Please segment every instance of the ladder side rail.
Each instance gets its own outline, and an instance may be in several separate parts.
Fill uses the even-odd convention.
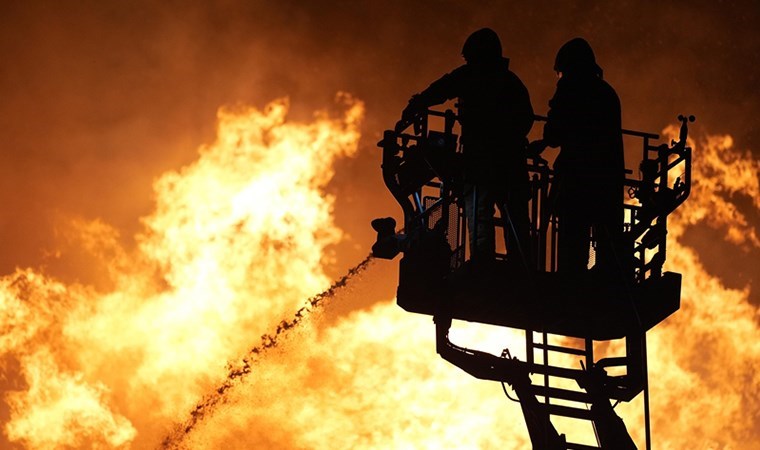
[[[539,175],[537,174],[533,174],[530,179],[531,196],[530,205],[530,219],[531,251],[534,256],[535,254],[534,268],[542,272],[543,268],[541,264],[541,244],[542,240],[540,235],[541,227],[539,216],[539,208],[541,191]]]
[[[548,344],[548,333],[545,331],[542,332],[543,342],[544,345],[542,350],[543,352],[543,364],[547,367],[551,367],[549,360],[549,349],[547,348]],[[550,387],[550,375],[548,371],[544,373],[544,386]],[[544,397],[544,402],[547,407],[549,407],[551,403],[551,397],[548,396]]]

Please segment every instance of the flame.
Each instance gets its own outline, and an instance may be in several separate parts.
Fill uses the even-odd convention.
[[[288,100],[273,101],[262,111],[252,108],[223,109],[219,111],[216,142],[200,149],[198,160],[178,171],[166,173],[155,182],[156,210],[143,220],[144,228],[133,251],[122,248],[117,230],[99,221],[73,221],[81,245],[95,253],[106,266],[114,288],[102,291],[78,283],[65,284],[36,270],[21,270],[0,279],[0,351],[7,371],[11,361],[18,364],[23,384],[6,396],[11,418],[4,428],[7,438],[34,449],[73,447],[144,447],[153,445],[167,428],[225,375],[225,363],[244,352],[252,338],[265,332],[308,297],[330,285],[323,268],[329,261],[329,246],[340,241],[342,233],[332,221],[333,198],[323,192],[334,173],[333,161],[356,153],[363,103],[341,94],[344,116],[335,120],[320,112],[312,123],[287,122]]]
[[[760,209],[760,162],[754,159],[749,151],[740,152],[733,149],[733,138],[728,135],[710,135],[698,146],[692,170],[692,184],[693,200],[689,200],[688,209],[677,210],[673,226],[669,226],[669,232],[679,238],[684,232],[686,227],[701,223],[715,229],[725,230],[726,240],[747,250],[751,248],[760,248],[760,241],[757,230],[738,206],[735,199],[741,196],[748,198],[755,209]],[[671,125],[662,132],[667,136],[673,137],[677,136],[677,128]],[[695,146],[693,139],[689,144]]]
[[[158,446],[208,393],[224,385],[223,399],[171,443],[178,448],[531,448],[520,407],[505,398],[498,383],[478,381],[436,356],[433,323],[428,317],[404,313],[390,298],[327,323],[312,315],[279,339],[279,343],[228,386],[226,361],[237,361],[257,339],[299,308],[304,300],[330,285],[324,271],[330,246],[342,237],[332,218],[333,199],[322,191],[333,175],[334,160],[356,152],[362,103],[342,95],[346,114],[337,120],[320,113],[311,124],[287,122],[287,100],[275,101],[262,111],[252,108],[220,111],[217,142],[201,149],[197,162],[156,180],[156,210],[146,218],[134,251],[122,247],[117,230],[102,222],[78,220],[73,225],[81,245],[98,256],[110,275],[111,289],[58,281],[40,271],[28,269],[0,278],[0,347],[6,373],[16,364],[24,383],[4,397],[12,413],[3,431],[10,440],[32,449],[80,448],[149,448]],[[748,252],[760,248],[756,227],[735,200],[747,196],[759,207],[758,164],[749,154],[736,151],[729,136],[709,136],[695,145],[693,196],[671,219],[667,269],[684,274],[681,310],[651,332],[648,339],[654,445],[659,449],[711,449],[758,448],[760,433],[755,423],[760,415],[760,350],[757,308],[749,303],[749,289],[729,289],[705,269],[698,254],[681,239],[692,227],[705,225],[725,232],[726,243]],[[513,330],[457,323],[451,338],[459,343],[497,353],[505,346],[522,359],[523,335]],[[643,448],[642,397],[617,407],[638,445]],[[575,439],[592,444],[594,432],[567,421],[557,427]],[[352,290],[337,291],[334,301],[352,301]],[[373,282],[371,268],[360,282]]]
[[[525,449],[531,446],[519,406],[506,400],[498,383],[477,381],[436,356],[433,325],[428,317],[406,314],[389,300],[342,319],[338,325],[324,330],[311,323],[278,352],[253,369],[252,378],[229,393],[226,404],[184,440],[183,448],[227,447],[232,448],[496,448]],[[673,449],[689,448],[712,449],[757,448],[760,437],[755,421],[760,414],[760,376],[755,369],[760,363],[758,309],[748,302],[749,289],[729,289],[703,267],[698,254],[679,240],[690,226],[705,225],[723,229],[740,228],[745,239],[737,241],[733,233],[726,232],[726,244],[755,246],[755,230],[727,193],[751,196],[757,201],[757,164],[748,153],[735,152],[728,137],[708,137],[697,145],[692,142],[695,158],[692,198],[672,218],[667,269],[684,274],[681,310],[648,334],[653,439],[656,448]],[[518,356],[524,346],[521,333],[503,330],[497,335],[477,325],[460,327],[451,339],[497,354],[506,345]],[[617,406],[639,448],[644,448],[643,400],[641,395],[631,403]],[[577,442],[594,444],[593,431],[586,422],[554,420],[560,432]],[[716,179],[716,173],[735,175],[730,181]],[[611,343],[610,352],[621,343]]]
[[[724,232],[725,245],[737,247],[739,251],[757,251],[760,247],[756,225],[751,223],[737,201],[741,197],[751,199],[751,207],[760,208],[759,162],[748,152],[737,152],[729,135],[707,136],[698,143],[689,142],[694,149],[692,194],[688,201],[674,213],[668,227],[669,233],[667,269],[684,275],[681,298],[682,306],[678,312],[648,334],[653,428],[658,448],[694,448],[717,449],[760,448],[760,430],[757,426],[757,419],[760,415],[760,376],[756,369],[760,363],[760,342],[759,309],[749,301],[750,287],[731,289],[706,270],[700,258],[712,255],[700,255],[683,243],[683,237],[690,227],[705,226]],[[676,127],[667,127],[662,134],[676,137]]]

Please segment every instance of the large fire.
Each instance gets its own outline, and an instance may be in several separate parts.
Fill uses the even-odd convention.
[[[343,94],[344,117],[335,119],[321,112],[311,124],[286,123],[287,100],[272,102],[262,112],[255,109],[220,110],[217,141],[201,149],[198,161],[178,171],[165,174],[155,182],[156,209],[145,221],[135,252],[127,252],[118,243],[116,230],[100,222],[77,222],[82,245],[99,254],[110,271],[113,288],[103,292],[86,285],[61,283],[35,270],[21,270],[0,279],[0,351],[6,364],[16,364],[23,381],[17,390],[4,397],[11,409],[10,421],[3,428],[8,438],[30,448],[152,446],[171,423],[188,412],[199,398],[224,378],[226,362],[246,352],[253,338],[270,330],[279,320],[299,307],[305,298],[331,284],[322,267],[329,262],[327,247],[342,238],[332,219],[333,198],[321,192],[333,175],[333,160],[356,152],[363,104]]]
[[[337,158],[355,153],[363,104],[343,95],[344,116],[336,119],[320,113],[311,124],[286,121],[287,101],[274,102],[261,111],[254,109],[221,110],[217,141],[201,150],[197,161],[156,181],[156,209],[146,218],[134,252],[122,249],[115,229],[101,222],[76,221],[81,244],[100,256],[111,277],[110,289],[61,282],[29,268],[0,279],[0,350],[8,373],[17,372],[21,379],[5,399],[12,412],[3,432],[13,442],[30,449],[85,448],[293,448],[530,448],[520,408],[505,398],[498,383],[479,382],[437,357],[434,347],[434,327],[430,318],[405,313],[388,298],[329,323],[312,314],[242,373],[233,369],[261,337],[331,283],[325,273],[330,246],[342,239],[332,217],[333,198],[323,193]],[[725,232],[727,242],[745,249],[760,248],[756,227],[740,213],[732,196],[745,195],[760,209],[757,162],[733,149],[730,137],[719,135],[694,144],[694,186],[692,197],[671,220],[667,269],[684,274],[681,310],[648,335],[653,431],[656,448],[739,449],[760,448],[760,395],[758,310],[748,302],[749,290],[730,290],[703,268],[698,254],[680,239],[691,225],[703,224]],[[505,346],[520,357],[521,333],[459,323],[453,339],[496,353]],[[617,406],[638,444],[642,444],[641,401]],[[195,422],[187,419],[217,389],[224,401],[214,401]],[[341,290],[332,301],[351,302],[352,290]],[[371,272],[355,283],[370,281]],[[578,432],[593,440],[592,431]]]

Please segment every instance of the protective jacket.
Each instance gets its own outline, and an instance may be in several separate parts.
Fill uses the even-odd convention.
[[[551,147],[561,146],[561,151],[555,163],[554,169],[566,176],[609,180],[614,179],[621,180],[624,175],[624,162],[621,126],[621,110],[619,98],[613,88],[600,77],[590,73],[566,74],[558,82],[555,94],[549,103],[548,120],[544,128],[544,140]]]
[[[563,272],[575,272],[585,270],[589,261],[589,238],[592,233],[596,244],[595,262],[598,269],[608,272],[621,271],[627,272],[625,256],[627,251],[623,233],[623,188],[625,172],[621,124],[621,111],[619,98],[612,87],[602,79],[600,74],[592,71],[578,71],[564,74],[557,84],[556,93],[549,103],[550,109],[544,129],[544,140],[549,146],[562,148],[554,164],[555,174],[550,205],[561,223],[558,248],[559,270]]]
[[[526,137],[533,124],[533,111],[527,89],[521,81],[509,68],[508,58],[499,57],[491,60],[465,64],[440,78],[410,100],[410,108],[419,109],[442,103],[457,97],[461,125],[463,150],[465,161],[465,177],[474,183],[507,183],[511,185],[527,175],[525,149]]]

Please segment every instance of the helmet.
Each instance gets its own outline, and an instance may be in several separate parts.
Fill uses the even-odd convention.
[[[480,62],[498,59],[502,56],[502,49],[499,37],[491,28],[483,28],[471,34],[466,40],[462,49],[462,55],[468,63],[476,62]]]
[[[558,52],[555,61],[554,69],[556,72],[571,73],[590,73],[602,77],[602,70],[596,63],[594,54],[592,49],[588,42],[581,38],[574,38],[563,45]]]

